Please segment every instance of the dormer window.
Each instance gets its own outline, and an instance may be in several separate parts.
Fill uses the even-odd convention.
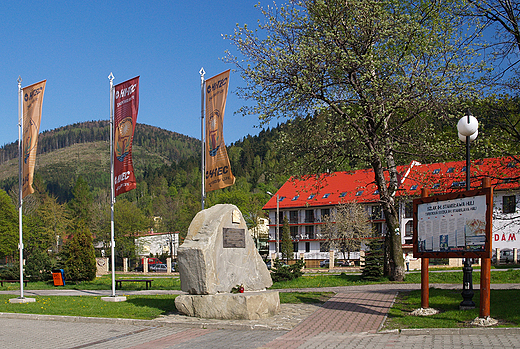
[[[435,183],[432,187],[432,189],[438,189],[440,187],[440,183]]]
[[[356,192],[356,196],[361,196],[362,195],[364,191],[362,190]]]
[[[346,196],[347,192],[342,192],[339,197],[342,198]]]
[[[315,196],[315,194],[313,194],[309,195],[310,196],[306,199],[309,200],[310,200],[314,198]]]
[[[433,174],[439,174],[440,173],[440,169],[435,169],[433,172]]]
[[[293,197],[291,201],[294,201],[298,199],[299,197],[299,195],[297,195]]]
[[[330,196],[330,193],[325,193],[327,194],[324,194],[322,198],[326,199],[327,198]]]
[[[452,167],[448,168],[449,169],[445,172],[448,173],[453,173],[454,171],[454,167]]]
[[[418,186],[416,183],[414,186],[413,184],[410,188],[410,190],[415,190],[419,187]]]

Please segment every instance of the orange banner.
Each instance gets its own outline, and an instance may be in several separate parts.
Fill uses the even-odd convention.
[[[230,70],[228,70],[206,81],[206,121],[205,125],[206,129],[205,135],[206,139],[205,145],[205,190],[206,192],[224,188],[235,183],[235,178],[232,173],[223,137],[223,121],[229,82],[229,74]]]
[[[43,98],[46,84],[46,80],[29,86],[22,89],[23,103],[22,101],[23,124],[22,149],[23,154],[22,165],[22,198],[34,192],[32,187],[38,140],[42,109]]]

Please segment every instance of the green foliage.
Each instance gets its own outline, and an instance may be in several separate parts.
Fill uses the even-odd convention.
[[[281,251],[282,259],[286,260],[286,264],[288,264],[289,259],[292,259],[294,252],[293,241],[292,243],[290,232],[289,223],[286,216],[284,216],[282,223],[281,247]]]
[[[63,268],[65,272],[65,280],[82,281],[92,281],[96,276],[96,265],[95,254],[91,234],[84,221],[81,220],[74,224],[72,231],[72,238],[67,243],[64,248],[63,255]]]
[[[372,281],[376,281],[380,280],[383,276],[384,259],[383,252],[383,241],[379,239],[371,239],[368,245],[368,249],[365,256],[365,265],[363,268],[361,277],[365,280]]]
[[[92,196],[91,191],[88,184],[80,174],[72,191],[73,199],[69,201],[68,206],[75,220],[82,220],[85,222],[91,222],[92,218],[93,200]]]
[[[272,268],[271,279],[272,277],[273,282],[287,281],[299,278],[303,275],[303,269],[305,266],[305,262],[302,260],[304,259],[298,260],[293,264],[289,265],[283,264],[282,260],[276,259]]]
[[[18,239],[19,235],[18,222],[18,215],[16,209],[12,203],[10,198],[4,190],[0,189],[0,257],[13,256],[17,250]]]
[[[26,264],[24,270],[24,274],[32,281],[46,281],[52,279],[52,270],[55,264],[49,255],[48,251],[42,250],[36,250],[26,257]]]

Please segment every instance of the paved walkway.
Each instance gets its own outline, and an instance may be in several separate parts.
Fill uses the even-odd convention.
[[[67,317],[52,317],[17,314],[0,314],[0,339],[2,347],[17,348],[124,348],[141,349],[156,348],[171,349],[194,348],[257,348],[261,349],[356,348],[372,348],[393,347],[414,348],[518,348],[520,344],[520,329],[485,328],[412,330],[383,333],[378,332],[398,292],[421,288],[416,284],[377,285],[325,288],[320,291],[333,291],[338,293],[322,306],[298,305],[284,305],[282,314],[268,321],[236,321],[196,319],[173,315],[150,321],[140,320],[103,319]],[[48,290],[44,291],[26,291],[26,296],[49,293],[74,295],[87,293],[93,295],[109,294],[109,291]],[[520,289],[520,284],[497,285],[493,283],[492,288]],[[128,292],[124,294],[141,294],[164,293],[151,290]],[[461,285],[431,285],[437,287],[458,289]],[[285,329],[279,323],[292,324]],[[303,291],[299,289],[285,291]]]

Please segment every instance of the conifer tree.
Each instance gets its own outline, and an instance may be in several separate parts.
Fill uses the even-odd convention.
[[[74,224],[73,231],[73,236],[65,246],[64,251],[64,263],[65,279],[76,281],[89,281],[94,279],[96,275],[96,264],[94,247],[93,246],[91,233],[85,222],[83,220],[79,220]]]
[[[289,260],[293,255],[293,251],[294,251],[293,245],[290,234],[290,230],[288,222],[287,217],[284,216],[282,223],[284,225],[282,226],[281,249],[282,259],[285,259],[286,263],[287,265]]]

